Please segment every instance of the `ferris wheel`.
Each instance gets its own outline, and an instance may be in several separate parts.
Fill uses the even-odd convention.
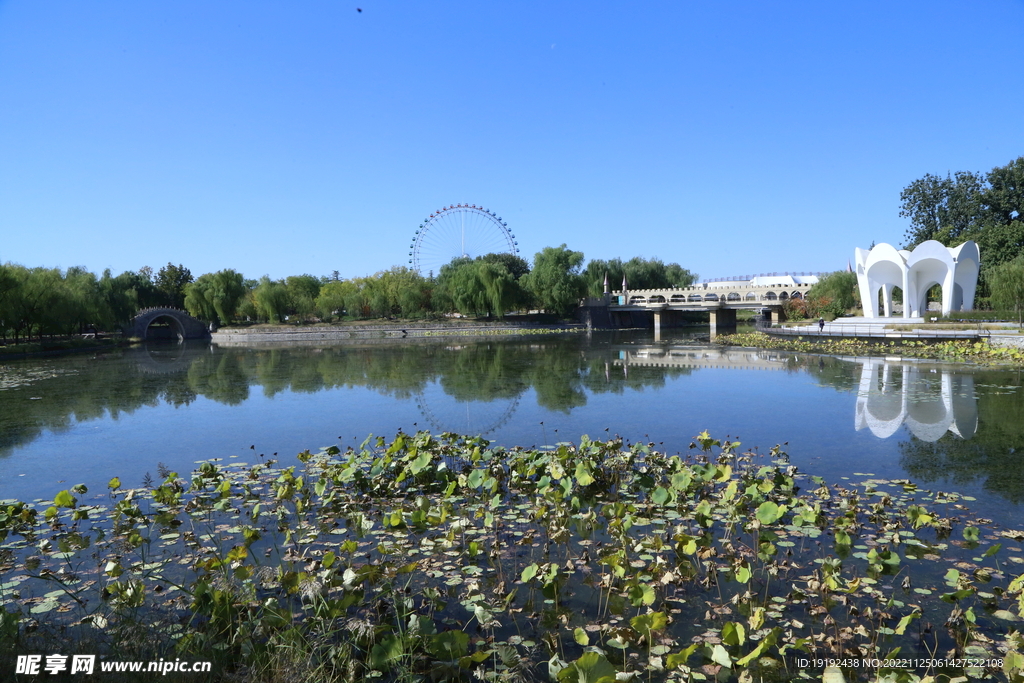
[[[409,262],[412,268],[425,277],[437,276],[441,267],[457,257],[475,258],[491,253],[505,253],[518,254],[518,244],[513,233],[507,229],[507,224],[495,213],[480,206],[467,204],[448,205],[432,213],[419,225],[409,249]]]

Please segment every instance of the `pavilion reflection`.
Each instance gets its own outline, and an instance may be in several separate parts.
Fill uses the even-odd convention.
[[[945,368],[908,361],[894,361],[878,358],[859,358],[855,360],[862,365],[855,417],[856,430],[867,428],[878,438],[889,438],[905,423],[912,434],[922,441],[936,442],[948,431],[964,439],[971,439],[978,430],[978,409],[973,376]]]

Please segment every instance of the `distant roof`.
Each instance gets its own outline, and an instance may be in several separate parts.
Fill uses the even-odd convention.
[[[818,275],[809,273],[793,274],[768,274],[739,278],[718,279],[706,280],[705,283],[712,286],[725,286],[731,284],[744,284],[748,286],[770,286],[813,285],[819,281]]]

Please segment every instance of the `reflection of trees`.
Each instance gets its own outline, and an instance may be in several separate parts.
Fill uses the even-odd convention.
[[[72,356],[56,361],[10,363],[4,370],[5,380],[23,375],[43,375],[20,387],[0,391],[0,456],[19,444],[32,441],[45,431],[61,432],[76,423],[110,416],[115,418],[123,414],[131,414],[141,406],[156,405],[162,400],[172,405],[185,405],[194,400],[196,393],[189,384],[183,371],[167,374],[140,372],[137,366],[123,360],[134,351],[113,353],[103,356]]]
[[[490,344],[471,344],[458,347],[448,347],[454,354],[454,359],[447,371],[441,373],[440,381],[445,393],[460,401],[486,401],[515,398],[524,392],[529,381],[525,373],[531,362],[529,348],[524,345]]]
[[[37,438],[45,430],[61,431],[80,421],[131,413],[143,406],[156,406],[162,401],[176,406],[191,403],[198,395],[231,406],[246,401],[253,385],[260,386],[267,397],[286,391],[309,393],[332,388],[365,387],[402,400],[421,394],[429,383],[439,383],[446,394],[461,402],[515,400],[532,385],[542,406],[563,412],[586,402],[579,380],[586,368],[580,359],[581,338],[551,338],[540,341],[460,341],[456,343],[398,343],[314,347],[246,348],[173,347],[172,353],[161,347],[127,349],[99,357],[71,356],[59,360],[13,365],[9,376],[19,371],[35,375],[28,386],[0,391],[0,453]]]
[[[900,444],[901,465],[913,477],[925,483],[942,480],[955,484],[983,482],[984,488],[1015,503],[1024,502],[1024,470],[1021,459],[1024,448],[1024,391],[1020,377],[1005,371],[975,372],[974,379],[976,387],[988,385],[989,390],[981,393],[977,400],[978,424],[975,436],[970,440],[963,440],[949,433],[932,443],[915,438]],[[992,392],[991,387],[1004,387]]]

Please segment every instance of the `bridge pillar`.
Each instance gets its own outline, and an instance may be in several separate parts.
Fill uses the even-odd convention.
[[[711,335],[714,336],[718,334],[729,332],[735,332],[736,328],[736,309],[719,308],[710,310],[710,319]]]
[[[662,323],[662,311],[657,310],[653,312],[654,332],[656,337],[660,335]]]
[[[784,309],[782,306],[769,306],[770,314],[770,319],[772,324],[777,324],[785,321],[786,317]]]

